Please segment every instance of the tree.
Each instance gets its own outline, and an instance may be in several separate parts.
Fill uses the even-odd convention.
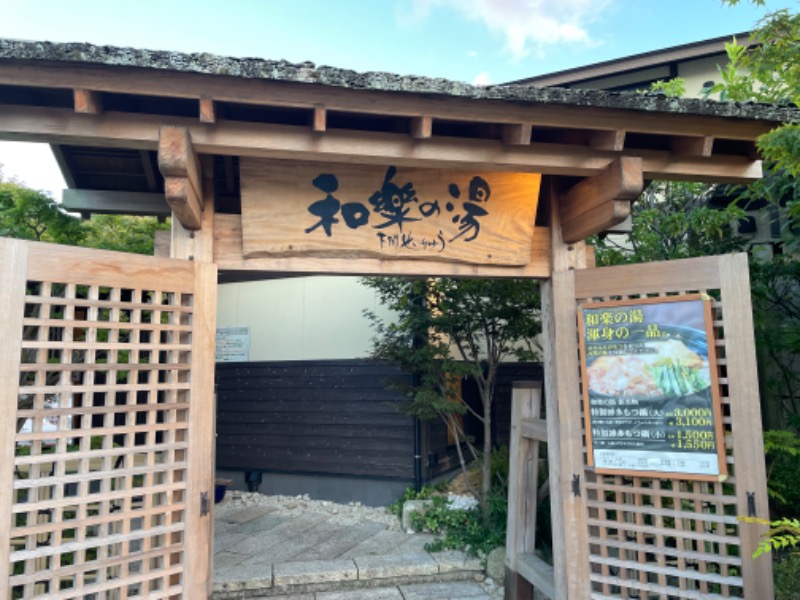
[[[156,231],[170,228],[169,222],[161,223],[154,217],[118,215],[93,215],[91,219],[84,221],[84,228],[86,232],[86,238],[80,245],[96,248],[148,255],[152,255],[154,251],[154,239]]]
[[[800,106],[800,41],[800,14],[783,9],[768,14],[757,24],[751,35],[752,46],[741,45],[735,39],[725,47],[730,63],[721,71],[722,82],[713,88],[712,92],[720,91],[722,98],[737,101],[751,101]],[[759,148],[767,161],[784,170],[794,177],[800,176],[800,124],[790,123],[777,128],[762,136],[758,142]],[[732,6],[739,4],[741,0],[722,0]],[[753,4],[763,6],[766,0],[750,0]]]
[[[0,177],[0,235],[24,239],[76,245],[82,241],[85,235],[79,219],[63,212],[53,199],[44,193],[26,187],[14,181],[4,181]]]
[[[541,331],[539,283],[532,280],[433,279],[425,280],[370,278],[363,282],[376,291],[381,302],[394,312],[394,319],[386,320],[369,311],[367,315],[376,331],[372,356],[396,364],[414,375],[413,384],[404,388],[411,399],[406,409],[409,414],[425,419],[442,418],[454,438],[462,469],[466,472],[466,461],[460,443],[465,443],[472,458],[481,460],[481,489],[471,488],[480,505],[485,521],[488,517],[488,498],[491,487],[491,411],[498,365],[511,357],[529,360],[539,357],[536,338]],[[476,411],[466,405],[453,384],[453,379],[466,376],[472,377],[477,383],[481,400],[481,411]],[[480,451],[465,435],[460,416],[468,412],[483,424],[483,443]]]
[[[159,223],[155,217],[112,215],[96,215],[85,221],[62,210],[56,201],[44,192],[34,190],[12,180],[4,180],[0,171],[0,236],[38,241],[105,249],[149,255],[153,255],[155,230],[169,228],[169,223]]]
[[[714,208],[708,203],[718,188],[704,184],[680,182],[656,181],[652,182],[632,206],[632,228],[630,234],[622,238],[612,235],[601,237],[594,242],[598,264],[603,265],[638,262],[647,262],[734,252],[745,249],[745,240],[735,234],[732,225],[745,216],[745,212],[734,202],[722,208]]]

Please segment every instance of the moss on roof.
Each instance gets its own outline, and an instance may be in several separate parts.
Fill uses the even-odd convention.
[[[326,66],[317,66],[312,62],[295,63],[255,58],[233,58],[204,53],[186,53],[107,46],[99,46],[83,43],[59,43],[0,39],[0,60],[64,62],[118,67],[151,69],[296,83],[314,84],[348,89],[446,96],[483,100],[492,100],[528,104],[554,104],[668,113],[714,116],[780,122],[800,122],[800,109],[756,103],[737,103],[698,99],[672,98],[661,95],[558,88],[541,88],[518,85],[504,85],[480,87],[446,79],[378,72],[359,72]]]

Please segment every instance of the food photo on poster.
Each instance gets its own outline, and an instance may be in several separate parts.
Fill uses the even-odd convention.
[[[726,472],[719,390],[716,373],[711,299],[700,294],[673,297],[583,304],[579,311],[582,382],[589,464],[599,473],[670,474],[682,477],[713,480],[724,479]]]

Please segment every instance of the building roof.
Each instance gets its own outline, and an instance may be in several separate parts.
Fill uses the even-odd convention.
[[[627,56],[573,68],[516,80],[508,83],[515,84],[541,86],[577,85],[581,82],[644,69],[694,60],[725,53],[725,44],[735,39],[749,43],[751,32],[743,32],[734,34]]]
[[[654,94],[535,87],[530,85],[501,85],[480,87],[445,79],[377,72],[360,72],[326,66],[318,66],[310,62],[296,63],[255,58],[233,58],[204,53],[185,53],[74,43],[57,43],[0,39],[0,63],[7,60],[81,64],[130,69],[190,73],[277,82],[312,84],[329,87],[405,94],[446,96],[470,99],[512,102],[516,104],[549,104],[685,114],[782,122],[800,122],[800,111],[792,108],[753,103],[736,103],[699,99],[677,99]]]

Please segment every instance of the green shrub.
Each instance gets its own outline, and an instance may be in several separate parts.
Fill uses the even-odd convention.
[[[775,562],[774,569],[775,600],[800,600],[800,554],[789,554]]]

